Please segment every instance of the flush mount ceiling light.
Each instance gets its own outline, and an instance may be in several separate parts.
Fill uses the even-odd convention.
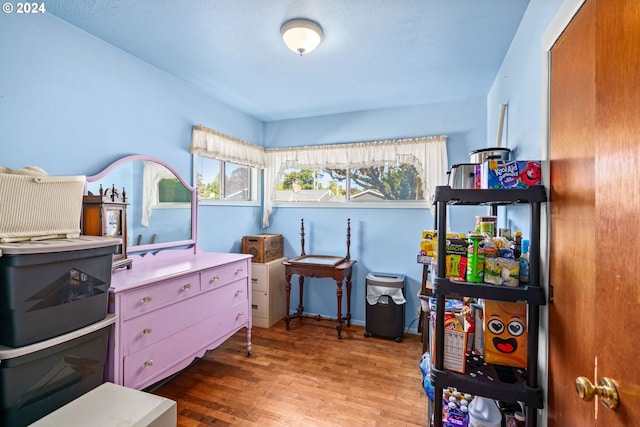
[[[305,19],[293,19],[283,24],[280,31],[284,42],[290,50],[301,55],[301,56],[314,50],[320,43],[323,37],[323,30],[316,22]]]

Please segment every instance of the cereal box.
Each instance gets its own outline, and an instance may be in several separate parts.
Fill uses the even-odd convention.
[[[482,165],[481,172],[481,188],[486,189],[509,189],[526,188],[536,185],[541,185],[541,165],[540,161],[521,160],[516,161],[494,160],[489,160]]]

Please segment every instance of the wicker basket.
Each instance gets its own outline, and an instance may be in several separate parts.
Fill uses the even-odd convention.
[[[85,176],[68,176],[26,175],[7,173],[0,173],[0,242],[9,242],[50,238],[71,238],[80,236],[80,223],[82,208],[82,199],[86,180]]]

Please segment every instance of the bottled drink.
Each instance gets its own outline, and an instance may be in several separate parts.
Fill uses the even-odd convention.
[[[513,233],[514,239],[511,249],[513,250],[514,260],[518,260],[521,254],[522,231],[516,231]]]
[[[529,240],[523,240],[521,248],[521,254],[518,259],[519,265],[519,280],[520,284],[527,284],[529,281]]]

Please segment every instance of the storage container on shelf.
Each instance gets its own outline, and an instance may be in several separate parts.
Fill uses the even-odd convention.
[[[56,239],[28,242],[0,243],[0,346],[20,347],[51,338],[83,327],[104,319],[107,313],[109,288],[111,282],[113,254],[122,240],[115,238],[88,236],[82,236],[72,239]]]
[[[18,427],[28,425],[54,411],[103,383],[103,376],[107,353],[108,334],[116,316],[109,314],[102,320],[93,324],[66,334],[30,345],[18,348],[0,347],[0,425]]]

